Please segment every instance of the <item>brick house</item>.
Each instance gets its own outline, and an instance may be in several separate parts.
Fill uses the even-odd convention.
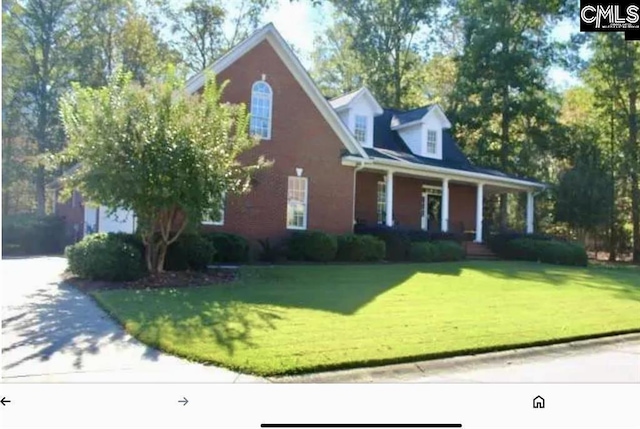
[[[482,242],[483,198],[492,193],[514,192],[527,194],[526,223],[528,232],[533,232],[533,214],[534,194],[545,188],[543,184],[474,165],[463,154],[448,130],[451,125],[442,109],[437,104],[407,111],[382,108],[366,87],[329,101],[322,95],[298,59],[273,25],[269,24],[235,47],[209,67],[220,82],[228,81],[224,96],[226,102],[247,104],[251,113],[251,132],[262,136],[259,145],[242,156],[247,160],[262,155],[274,162],[272,167],[259,173],[250,194],[242,196],[228,196],[219,220],[204,222],[203,229],[236,233],[252,240],[284,237],[293,230],[321,230],[332,233],[350,233],[356,223],[398,225],[417,229],[473,233],[477,242]],[[202,90],[205,76],[201,72],[186,83],[186,90],[193,94]],[[100,209],[88,215],[77,215],[73,219],[100,219]],[[67,203],[58,204],[58,211],[65,212]],[[133,221],[126,221],[124,229],[129,230]],[[102,230],[99,220],[91,228]]]

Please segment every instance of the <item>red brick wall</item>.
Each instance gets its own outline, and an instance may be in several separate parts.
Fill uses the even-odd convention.
[[[355,218],[360,221],[368,225],[372,225],[377,223],[377,182],[384,180],[384,175],[379,173],[367,172],[357,172],[356,187]]]
[[[449,188],[450,196],[450,214],[449,227],[450,231],[460,232],[462,227],[466,230],[475,230],[476,208],[476,187],[472,185],[450,184]]]
[[[296,168],[303,168],[302,176],[308,178],[308,207],[307,229],[318,229],[333,233],[351,232],[353,224],[353,168],[341,166],[341,154],[346,149],[268,42],[263,41],[217,76],[220,81],[229,80],[223,97],[226,102],[245,103],[249,109],[252,84],[264,75],[273,92],[272,125],[271,139],[262,141],[258,146],[242,156],[242,160],[249,161],[261,155],[274,162],[273,166],[259,174],[255,185],[249,194],[242,196],[228,196],[223,226],[205,226],[206,229],[238,233],[250,239],[277,238],[287,235],[286,221],[287,187],[288,176],[296,176]]]

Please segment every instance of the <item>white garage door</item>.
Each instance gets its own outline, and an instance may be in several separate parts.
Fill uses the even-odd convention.
[[[118,209],[112,214],[110,216],[107,207],[101,206],[99,212],[99,223],[98,221],[99,232],[122,232],[131,233],[135,232],[135,217],[132,211],[122,209]]]

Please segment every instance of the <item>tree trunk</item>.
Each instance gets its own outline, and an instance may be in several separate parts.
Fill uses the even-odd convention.
[[[509,140],[509,128],[510,124],[509,111],[509,101],[508,84],[503,87],[502,101],[501,136],[500,159],[501,169],[506,172],[508,172]],[[500,195],[500,225],[502,230],[506,229],[507,225],[508,209],[508,196],[505,192]]]
[[[44,167],[40,166],[36,169],[35,183],[36,205],[36,210],[38,215],[45,215],[46,204],[45,187],[46,189]]]

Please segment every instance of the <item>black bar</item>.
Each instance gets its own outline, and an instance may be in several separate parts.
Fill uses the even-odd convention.
[[[344,424],[336,423],[314,424],[280,424],[264,423],[260,425],[263,428],[462,428],[462,424],[456,423],[451,424],[449,423],[442,424],[416,423],[402,424],[378,423],[366,424],[360,423]]]

